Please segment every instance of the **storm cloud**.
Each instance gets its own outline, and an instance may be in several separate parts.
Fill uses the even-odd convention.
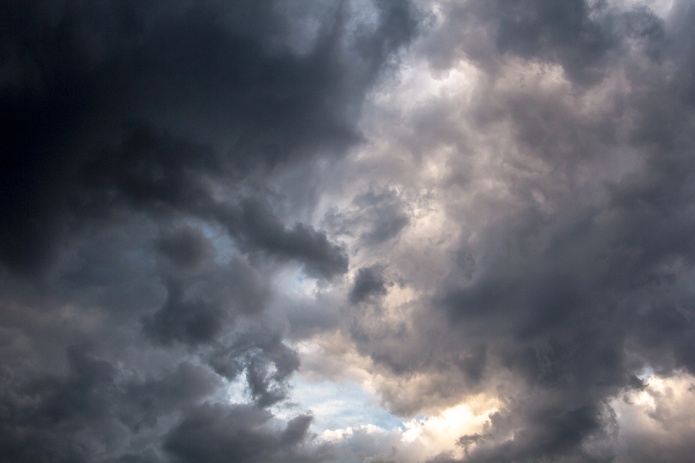
[[[251,461],[400,462],[685,462],[691,454],[695,345],[693,276],[695,272],[695,137],[695,52],[692,27],[695,9],[687,0],[550,1],[400,0],[192,2],[187,1],[0,1],[0,145],[3,179],[0,197],[0,462],[144,462]]]

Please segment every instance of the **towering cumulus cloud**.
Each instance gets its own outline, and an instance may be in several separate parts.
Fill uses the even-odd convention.
[[[688,462],[695,450],[695,279],[695,7],[687,0],[358,0],[164,1],[0,0],[0,463],[93,462],[566,463]]]

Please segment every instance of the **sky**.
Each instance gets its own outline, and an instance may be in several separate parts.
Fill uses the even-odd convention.
[[[0,361],[0,463],[304,463],[685,463],[695,450],[695,144],[695,4],[688,0],[31,0],[0,0]]]

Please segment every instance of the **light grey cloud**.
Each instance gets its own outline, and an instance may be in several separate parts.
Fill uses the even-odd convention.
[[[334,228],[336,233],[359,237],[360,242],[366,246],[374,247],[382,244],[397,237],[410,221],[406,207],[406,203],[399,197],[397,192],[387,187],[382,190],[372,190],[356,195],[352,201],[352,207],[342,211],[334,211],[328,216],[327,221],[330,227]]]
[[[449,88],[428,94],[425,104],[409,108],[408,118],[422,131],[410,162],[413,170],[423,165],[423,151],[437,158],[446,169],[431,185],[438,190],[433,203],[446,211],[447,225],[459,243],[441,251],[449,260],[445,276],[422,292],[419,301],[390,308],[409,314],[400,321],[386,321],[385,311],[372,310],[350,329],[359,351],[373,359],[380,374],[392,375],[404,382],[415,374],[438,379],[445,371],[453,381],[410,382],[420,393],[409,395],[383,385],[384,400],[395,412],[408,413],[431,406],[442,396],[450,405],[481,390],[510,398],[492,418],[485,439],[470,443],[467,455],[447,458],[459,461],[608,461],[621,456],[614,453],[616,419],[605,404],[613,397],[640,385],[635,376],[648,366],[670,376],[682,368],[691,371],[688,349],[692,332],[691,291],[685,287],[691,271],[692,190],[688,183],[691,108],[679,82],[687,60],[680,45],[687,35],[675,19],[687,10],[677,2],[670,17],[660,18],[645,8],[625,10],[611,4],[599,6],[581,2],[560,6],[531,1],[501,12],[497,4],[443,2],[441,21],[415,48],[439,70],[452,66],[469,73],[466,92]],[[410,173],[387,180],[407,191]],[[413,232],[426,225],[410,218]],[[671,73],[668,81],[656,77],[667,68]],[[392,149],[403,149],[399,139],[394,139]]]

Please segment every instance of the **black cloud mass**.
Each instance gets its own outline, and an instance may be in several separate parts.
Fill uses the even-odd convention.
[[[3,264],[2,319],[2,461],[308,461],[319,458],[302,450],[312,417],[300,414],[276,433],[268,406],[285,398],[287,378],[300,366],[296,354],[282,342],[280,329],[259,320],[271,296],[267,278],[282,263],[298,263],[309,276],[331,279],[348,270],[346,251],[319,229],[282,214],[266,176],[300,165],[311,181],[311,164],[322,158],[338,158],[361,137],[355,125],[365,93],[388,64],[389,57],[407,43],[415,29],[415,20],[407,3],[381,2],[373,7],[374,23],[355,30],[346,7],[337,3],[320,6],[297,2],[7,2],[0,7],[2,54],[2,183],[0,249]],[[224,381],[244,377],[253,400],[248,405],[225,405]],[[304,30],[304,23],[318,24],[315,30]]]
[[[0,0],[0,463],[49,462],[317,462],[358,463],[687,462],[691,459],[695,389],[695,58],[695,6],[687,0],[354,0],[166,1]],[[374,396],[361,411],[350,387]]]

